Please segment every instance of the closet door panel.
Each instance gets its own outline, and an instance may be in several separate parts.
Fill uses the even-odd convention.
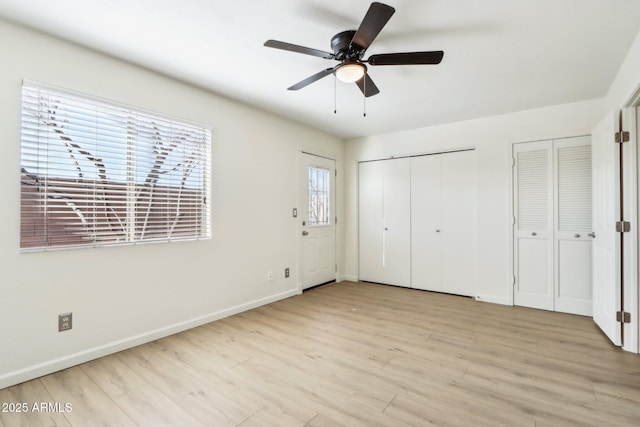
[[[461,151],[463,152],[448,153],[440,155],[441,159],[442,210],[441,217],[442,258],[443,282],[442,287],[443,291],[460,295],[473,296],[475,291],[475,279],[476,275],[475,260],[476,247],[475,206],[475,151]]]
[[[514,292],[514,304],[529,307],[550,310],[554,310],[553,253],[553,170],[551,140],[532,143],[515,144],[513,149],[515,162],[514,171],[514,211],[515,215],[514,236],[514,273],[516,281]]]
[[[383,205],[383,222],[384,226],[383,235],[383,257],[384,283],[407,287],[411,287],[411,248],[410,243],[411,239],[410,194],[410,158],[384,160]]]
[[[359,279],[364,281],[379,282],[384,282],[383,255],[383,214],[384,166],[382,161],[359,163],[359,174],[358,189],[359,205],[358,209],[359,221]]]
[[[592,316],[592,278],[591,265],[592,239],[589,235],[592,231],[592,191],[591,168],[591,148],[590,137],[579,137],[554,141],[555,214],[555,311]]]
[[[431,155],[411,158],[411,268],[412,272],[411,281],[413,288],[442,292],[442,258],[441,207],[442,192],[441,177],[441,155]]]

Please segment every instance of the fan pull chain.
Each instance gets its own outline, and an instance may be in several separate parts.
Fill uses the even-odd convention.
[[[365,72],[363,79],[364,77],[363,85],[364,89],[363,104],[363,117],[366,117],[366,97],[367,99],[366,92],[366,88],[367,76]]]
[[[337,78],[334,72],[334,114],[337,114]]]

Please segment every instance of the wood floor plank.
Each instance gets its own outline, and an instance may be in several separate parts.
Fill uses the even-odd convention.
[[[411,425],[424,425],[451,426],[467,427],[468,426],[510,426],[508,427],[525,426],[534,427],[536,422],[532,419],[528,419],[523,417],[502,422],[493,418],[488,420],[481,417],[474,413],[461,412],[457,409],[460,407],[459,402],[454,401],[444,402],[441,400],[422,399],[418,401],[415,397],[403,396],[398,396],[385,410],[386,414],[404,421]]]
[[[107,394],[113,399],[148,383],[131,369],[115,357],[105,357],[80,365],[80,368]]]
[[[73,426],[102,426],[107,425],[130,426],[136,426],[135,422],[79,367],[74,367],[41,378],[42,383],[55,401],[72,404],[72,410],[64,415]]]
[[[403,422],[375,410],[370,402],[365,400],[367,404],[361,403],[360,396],[350,396],[348,386],[342,385],[328,386],[326,382],[321,382],[316,379],[308,380],[307,376],[278,367],[278,363],[272,360],[268,365],[254,362],[250,360],[234,368],[234,370],[246,370],[253,375],[269,382],[271,387],[288,389],[306,405],[318,410],[345,426],[379,426],[398,427],[408,425]]]
[[[142,377],[199,420],[207,425],[234,426],[250,417],[253,413],[250,409],[241,407],[225,396],[224,391],[218,390],[204,383],[191,375],[177,363],[170,363],[147,346],[141,346],[118,354],[117,357],[124,363],[130,366]]]
[[[319,414],[312,419],[309,423],[304,426],[306,427],[342,427],[342,424],[341,424],[327,416],[323,414]]]
[[[225,395],[241,406],[247,408],[254,408],[256,413],[260,413],[260,419],[270,418],[274,419],[279,417],[283,423],[291,421],[296,425],[302,425],[315,416],[316,412],[297,404],[291,405],[291,397],[281,399],[272,393],[266,394],[264,389],[255,388],[255,377],[248,378],[239,376],[215,358],[208,357],[211,353],[207,347],[194,346],[173,337],[159,341],[153,344],[152,348],[159,349],[158,355],[165,358],[170,362],[175,358],[180,361],[180,368],[217,389],[225,390]],[[215,342],[212,347],[216,346]]]
[[[640,356],[627,353],[611,345],[589,317],[477,302],[470,298],[367,283],[346,282],[315,288],[298,295],[39,379],[0,391],[0,401],[72,402],[74,412],[47,414],[0,414],[0,427],[55,425],[121,425],[310,426],[424,426],[428,425],[479,426],[640,426]]]
[[[194,427],[202,427],[206,426],[154,387],[150,385],[145,385],[118,396],[114,400],[139,426],[162,426],[171,427],[175,426]]]

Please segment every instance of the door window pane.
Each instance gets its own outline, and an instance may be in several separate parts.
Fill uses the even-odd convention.
[[[311,166],[309,168],[308,186],[309,202],[309,212],[308,225],[313,226],[330,225],[330,174],[328,169]]]

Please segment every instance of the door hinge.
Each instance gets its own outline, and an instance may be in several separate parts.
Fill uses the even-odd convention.
[[[338,270],[337,264],[335,264],[335,272],[339,271]]]
[[[616,321],[622,323],[631,323],[631,314],[628,312],[620,311],[616,313]]]
[[[514,274],[513,279],[513,286],[516,286],[516,277]]]
[[[516,162],[514,157],[512,157],[512,167],[515,167],[515,164]]]
[[[334,169],[334,177],[337,177],[337,169]]]
[[[630,230],[630,222],[626,221],[619,221],[617,222],[616,223],[616,232],[629,232]]]
[[[335,219],[335,224],[339,223],[338,222],[338,220],[337,216],[333,219]]]
[[[615,143],[620,143],[629,142],[630,138],[630,135],[628,131],[621,131],[615,133]]]

